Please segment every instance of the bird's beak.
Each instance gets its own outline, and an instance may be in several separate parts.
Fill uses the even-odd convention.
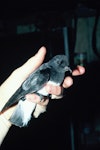
[[[70,67],[66,66],[65,69],[65,71],[70,71],[68,72],[72,73],[72,71]]]

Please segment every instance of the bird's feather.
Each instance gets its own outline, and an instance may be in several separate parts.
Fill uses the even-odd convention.
[[[50,60],[46,63],[42,64],[39,68],[31,73],[28,77],[22,84],[19,88],[8,101],[3,108],[1,112],[5,111],[7,109],[13,105],[17,103],[18,103],[15,110],[10,119],[11,122],[15,125],[21,127],[26,126],[31,118],[32,111],[35,109],[36,105],[37,104],[31,103],[31,102],[27,101],[25,96],[30,93],[35,93],[41,96],[50,96],[44,88],[45,84],[49,83],[53,83],[53,85],[61,85],[63,81],[65,76],[65,72],[67,71],[71,71],[71,70],[68,63],[68,59],[66,55],[56,55]],[[31,104],[30,106],[30,102]]]
[[[3,108],[2,111],[6,110],[10,107],[19,102],[20,99],[25,100],[25,95],[29,93],[35,93],[39,90],[47,83],[49,79],[49,74],[50,76],[49,72],[49,68],[46,68],[42,70],[38,70],[34,72],[25,80],[21,86],[13,95],[8,101]],[[39,78],[39,74],[41,74],[41,78]],[[44,73],[45,71],[45,75],[44,77]]]

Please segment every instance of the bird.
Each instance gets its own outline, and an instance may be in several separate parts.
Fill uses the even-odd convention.
[[[19,127],[23,127],[28,126],[28,124],[32,117],[32,113],[35,109],[37,104],[29,101],[26,99],[26,95],[30,93],[34,93],[40,96],[40,99],[43,99],[43,97],[47,97],[50,98],[51,96],[52,95],[48,93],[45,88],[45,85],[48,83],[55,85],[59,85],[58,86],[62,84],[65,76],[66,71],[71,73],[72,71],[69,65],[68,57],[64,54],[58,54],[53,57],[48,61],[44,63],[38,68],[29,75],[26,79],[6,103],[1,111],[2,112],[6,111],[9,108],[16,104],[17,105],[16,108],[11,116],[9,120],[12,124]]]

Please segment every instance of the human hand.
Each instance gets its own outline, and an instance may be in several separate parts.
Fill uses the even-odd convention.
[[[0,87],[0,112],[9,99],[16,91],[21,85],[26,78],[28,77],[31,72],[32,72],[42,64],[45,57],[46,51],[46,50],[43,46],[37,53],[37,54],[28,60],[25,64],[13,71],[11,75],[7,78]],[[3,140],[4,139],[12,124],[11,123],[9,120],[9,119],[14,111],[16,107],[16,106],[9,108],[8,110],[3,113],[0,113],[0,145],[2,144]]]
[[[72,77],[68,76],[64,79],[63,85],[62,83],[62,86],[54,86],[49,84],[48,83],[45,87],[48,93],[52,94],[52,99],[61,99],[63,97],[63,93],[64,89],[66,89],[70,87],[73,83],[73,81]],[[49,99],[46,99],[41,101],[39,96],[38,96],[34,94],[29,94],[28,96],[27,94],[27,99],[29,99],[29,100],[37,103],[38,101],[38,103],[33,115],[34,115],[35,119],[36,118],[41,114],[39,113],[42,113],[46,111],[47,104],[49,103]],[[77,67],[74,71],[73,69],[72,76],[76,76],[83,75],[85,72],[85,68],[82,66],[77,66]]]
[[[48,84],[45,86],[46,89],[49,94],[52,94],[52,99],[61,99],[63,96],[63,89],[67,89],[68,88],[73,84],[73,80],[72,77],[68,76],[66,77],[65,77],[64,81],[62,85],[63,86],[55,86]],[[37,117],[38,117],[39,113],[39,111],[43,112],[46,111],[46,107],[49,102],[49,99],[45,99],[41,101],[39,96],[34,94],[28,94],[27,96],[27,100],[28,99],[31,101],[38,103],[37,108],[34,113],[34,116]],[[72,71],[72,76],[76,76],[83,75],[85,72],[85,68],[82,66],[77,66],[77,67],[76,69]],[[42,111],[40,110],[42,107]]]
[[[29,74],[39,67],[43,62],[45,58],[46,53],[46,49],[45,47],[41,47],[35,56],[31,57],[27,62],[20,67],[15,70],[1,86],[0,89],[0,99],[1,97],[0,105],[0,109],[2,109],[5,104],[8,100],[15,92],[20,86],[25,79],[29,76]],[[60,86],[53,86],[49,84],[48,83],[45,87],[48,92],[53,95],[52,98],[57,98],[57,99],[62,97],[64,95],[62,94],[63,88],[67,88],[71,86],[73,83],[73,79],[70,77],[66,77],[65,79],[62,87]],[[28,100],[38,104],[37,107],[38,109],[42,108],[44,112],[49,101],[49,99],[47,99],[40,101],[40,97],[35,94],[29,94],[25,96]],[[78,68],[72,72],[72,74],[73,76],[78,75],[80,75],[84,73],[85,71],[84,67],[78,66]],[[8,120],[9,118],[14,110],[13,111],[14,107],[10,109],[8,110],[10,111],[5,112]],[[36,108],[36,110],[35,113],[37,110]]]
[[[16,91],[21,85],[26,78],[43,63],[46,53],[46,49],[45,47],[41,47],[38,52],[37,52],[35,56],[31,57],[27,62],[20,67],[13,71],[11,75],[7,78],[0,87],[0,109],[1,111],[3,107],[9,99]],[[3,115],[5,115],[6,118],[9,119],[15,108],[16,107],[11,107],[11,108],[4,112]],[[34,94],[33,98],[35,96]],[[38,99],[37,102],[38,104]]]
[[[9,99],[16,91],[21,85],[23,82],[29,75],[30,74],[42,64],[45,58],[46,53],[46,49],[45,47],[41,47],[38,52],[37,52],[35,56],[31,57],[27,62],[20,67],[13,71],[11,75],[3,83],[0,87],[0,111],[1,111],[3,107]],[[16,107],[15,105],[14,107],[12,107],[6,111],[4,113],[0,114],[0,131],[1,135],[0,136],[0,144],[1,144],[9,129],[11,125],[12,124],[8,121]],[[55,86],[49,85],[47,84],[45,88],[46,88],[47,91],[55,97],[51,97],[53,98],[59,98],[63,97],[63,88],[67,88],[71,86],[73,83],[73,79],[70,77],[66,77],[64,81],[62,86]],[[35,110],[34,115],[36,118],[42,112],[46,111],[46,107],[49,101],[49,99],[41,100],[40,102],[40,97],[34,94],[29,94],[25,97],[30,101],[31,101],[38,104]],[[75,76],[84,74],[85,70],[85,68],[80,66],[78,66],[77,69],[72,72],[72,75]]]

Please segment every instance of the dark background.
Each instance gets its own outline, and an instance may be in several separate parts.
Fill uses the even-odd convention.
[[[100,63],[98,58],[98,61],[94,61],[87,64],[85,64],[86,69],[86,73],[84,75],[77,77],[73,77],[74,81],[73,86],[66,90],[66,94],[62,100],[51,100],[47,108],[47,112],[43,114],[37,119],[32,119],[28,127],[24,128],[20,128],[13,126],[8,133],[0,149],[4,150],[21,149],[41,149],[70,150],[91,150],[100,148],[100,131],[96,130],[97,125],[99,125],[100,111],[99,93],[100,77]],[[62,31],[63,25],[64,27],[66,23],[64,17],[68,16],[67,17],[68,21],[67,23],[69,28],[69,21],[76,13],[77,8],[83,5],[92,10],[92,12],[88,11],[88,13],[84,11],[85,16],[95,16],[97,12],[99,13],[100,2],[96,0],[94,1],[87,0],[67,1],[58,1],[56,0],[48,1],[43,0],[39,1],[24,0],[26,1],[6,1],[0,2],[0,52],[1,50],[0,59],[1,69],[0,81],[1,83],[9,76],[12,71],[21,65],[29,58],[36,53],[39,48],[43,45],[47,47],[47,55],[45,61],[54,55],[60,53],[64,53],[64,47]],[[39,30],[38,32],[37,29],[34,33],[16,34],[16,27],[21,21],[24,25],[25,21],[31,23],[32,19],[28,19],[33,15],[33,20]],[[75,38],[72,34],[69,34],[69,47],[74,50]],[[71,49],[70,54],[71,67],[74,68],[73,59],[73,52]],[[83,15],[83,11],[77,11],[79,17]],[[70,33],[71,33],[70,27],[69,29]]]
[[[4,0],[6,1],[1,1],[0,4],[0,10],[2,14],[1,16],[4,17],[4,16],[10,18],[12,15],[14,18],[15,13],[17,17],[26,16],[28,12],[29,13],[33,13],[33,11],[39,11],[37,12],[42,11],[42,12],[45,11],[54,11],[56,10],[61,11],[65,11],[72,10],[76,9],[77,6],[81,4],[87,6],[89,8],[99,9],[100,5],[100,4],[99,0],[74,0],[76,1],[70,0],[71,1],[67,0],[61,0],[63,1],[59,0],[60,1],[54,0],[36,0],[38,1],[28,0],[15,1],[9,0],[10,1]]]

